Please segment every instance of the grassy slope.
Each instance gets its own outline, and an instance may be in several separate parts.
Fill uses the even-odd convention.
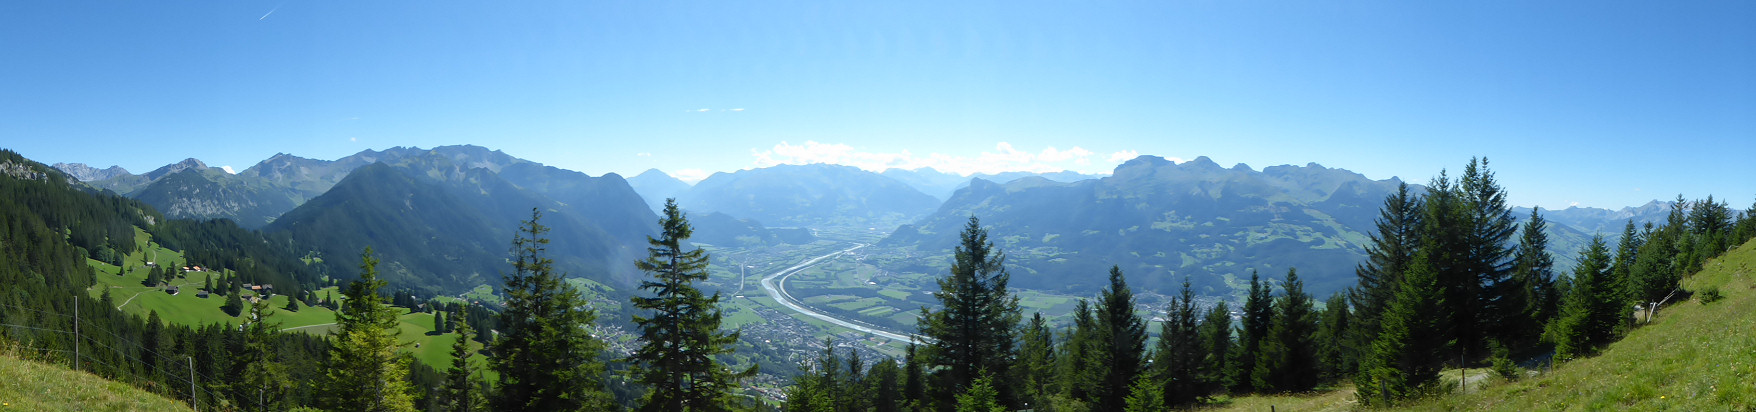
[[[91,374],[73,371],[60,366],[18,359],[9,355],[0,355],[0,382],[0,409],[13,410],[89,410],[94,411],[189,410],[185,402],[174,400],[144,391],[124,383],[106,380]]]
[[[1412,411],[1461,410],[1529,411],[1538,410],[1748,410],[1756,407],[1756,332],[1756,287],[1756,242],[1751,242],[1720,258],[1709,261],[1701,272],[1683,281],[1685,289],[1698,292],[1718,287],[1725,299],[1705,305],[1696,299],[1675,303],[1663,310],[1653,323],[1633,330],[1626,338],[1609,346],[1600,355],[1556,365],[1552,372],[1514,382],[1490,379],[1486,388],[1462,395],[1445,396],[1405,407]],[[1335,391],[1295,396],[1252,396],[1230,399],[1222,408],[1226,410],[1267,410],[1271,405],[1281,410],[1352,410],[1356,404],[1350,384]],[[1455,369],[1441,375],[1455,383]]]
[[[1653,324],[1633,330],[1626,338],[1610,346],[1601,355],[1558,365],[1551,374],[1495,386],[1469,395],[1440,399],[1410,408],[1414,410],[1648,410],[1743,410],[1756,408],[1756,332],[1756,243],[1750,242],[1720,258],[1709,261],[1701,272],[1683,281],[1685,289],[1697,292],[1716,287],[1724,294],[1724,300],[1704,305],[1697,299],[1676,303],[1664,310]]]
[[[95,297],[101,296],[105,289],[109,291],[114,302],[123,312],[144,317],[155,310],[166,323],[196,326],[218,323],[238,324],[242,318],[227,315],[220,309],[226,300],[215,294],[205,299],[197,297],[197,290],[204,286],[208,276],[218,276],[215,272],[190,273],[185,278],[170,280],[170,284],[181,286],[181,294],[171,295],[158,288],[141,286],[147,276],[146,261],[154,261],[162,266],[179,268],[188,264],[180,253],[166,249],[153,242],[150,235],[136,228],[136,241],[139,249],[125,258],[124,265],[135,269],[121,276],[116,275],[119,267],[88,259],[88,263],[97,273],[98,284],[88,291]],[[402,316],[401,339],[418,360],[442,371],[449,366],[450,345],[455,341],[455,334],[433,335],[433,315],[429,313],[406,313]],[[328,326],[335,322],[334,312],[325,308],[302,306],[298,312],[282,310],[289,298],[284,295],[275,295],[270,300],[273,311],[268,319],[279,324],[281,328],[305,333],[326,334],[333,328]],[[330,287],[317,291],[318,296],[342,298],[337,287]]]

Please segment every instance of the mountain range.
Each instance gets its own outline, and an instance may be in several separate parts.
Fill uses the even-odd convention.
[[[1090,293],[1104,287],[1106,269],[1115,264],[1128,273],[1131,286],[1171,294],[1186,277],[1203,295],[1230,295],[1246,284],[1252,270],[1269,279],[1278,279],[1290,268],[1297,268],[1309,291],[1322,296],[1354,284],[1354,266],[1362,261],[1383,199],[1403,183],[1398,179],[1372,180],[1350,171],[1317,165],[1268,167],[1258,172],[1243,163],[1227,169],[1204,157],[1177,164],[1155,156],[1142,156],[1118,166],[1108,177],[1066,183],[1032,176],[1003,184],[978,179],[952,196],[934,214],[898,229],[878,245],[930,256],[949,254],[959,232],[973,215],[989,230],[989,239],[1002,248],[1014,265],[1013,284],[1026,288]],[[1571,267],[1573,253],[1590,238],[1565,224],[1550,224],[1551,252],[1564,269]],[[939,272],[938,268],[905,261],[892,270]],[[1410,185],[1417,192],[1425,191],[1420,185]]]
[[[849,166],[825,164],[783,165],[725,173],[715,173],[678,196],[678,206],[696,212],[721,212],[733,216],[752,219],[774,226],[862,226],[889,227],[925,216],[939,204],[935,199],[906,184],[884,176]]]

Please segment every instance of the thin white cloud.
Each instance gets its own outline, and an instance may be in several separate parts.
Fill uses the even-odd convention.
[[[649,152],[640,152],[636,154],[636,156],[641,157],[650,157],[653,155]]]
[[[350,137],[349,140],[351,142],[357,142],[357,138],[355,137]]]
[[[1109,161],[1118,163],[1127,161],[1139,156],[1138,150],[1124,150],[1112,153],[1109,157]]]
[[[695,110],[695,112],[702,112],[702,113],[711,111],[711,109],[706,108],[703,108]]]
[[[928,167],[941,171],[963,175],[1020,171],[1043,173],[1071,170],[1082,173],[1100,174],[1107,173],[1114,164],[1100,164],[1092,160],[1096,153],[1078,146],[1063,150],[1051,146],[1036,152],[1021,150],[1008,142],[997,142],[993,151],[983,151],[972,156],[937,153],[917,155],[906,150],[892,153],[864,151],[845,144],[829,144],[810,141],[797,145],[784,141],[766,150],[752,149],[753,167],[765,167],[783,164],[804,164],[823,163],[847,165],[871,171],[881,171],[892,168],[913,169]]]
[[[671,173],[673,177],[690,184],[694,184],[703,180],[711,175],[711,173],[701,169],[681,169]]]
[[[729,111],[734,112],[741,112],[746,110],[742,108],[732,108],[734,109],[729,109]]]

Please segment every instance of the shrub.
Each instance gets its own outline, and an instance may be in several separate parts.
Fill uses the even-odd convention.
[[[1700,302],[1705,305],[1722,299],[1723,297],[1718,287],[1709,287],[1701,292]]]

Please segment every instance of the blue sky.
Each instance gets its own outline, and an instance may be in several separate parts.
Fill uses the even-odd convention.
[[[439,1],[295,2],[265,1],[161,2],[15,1],[0,4],[0,145],[41,161],[117,165],[139,173],[189,157],[241,170],[280,151],[323,160],[391,146],[482,145],[535,161],[585,172],[634,174],[652,167],[687,176],[788,162],[827,161],[873,168],[930,166],[963,172],[1011,169],[1105,171],[1135,153],[1261,166],[1315,163],[1423,183],[1443,168],[1458,169],[1472,156],[1487,156],[1517,205],[1622,207],[1682,195],[1725,197],[1742,209],[1755,195],[1756,149],[1756,2],[787,2],[463,2]]]

